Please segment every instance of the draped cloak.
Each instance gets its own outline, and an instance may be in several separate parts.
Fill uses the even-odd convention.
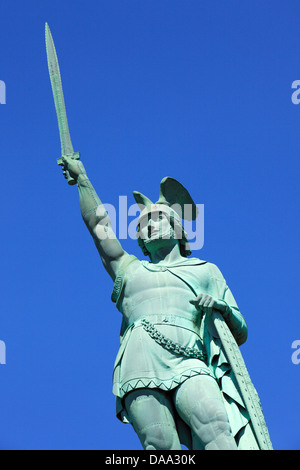
[[[221,391],[233,435],[240,450],[255,450],[260,448],[251,421],[247,407],[240,393],[230,364],[225,354],[223,346],[210,315],[203,315],[199,324],[198,333],[207,354],[208,373],[215,378]],[[237,306],[236,302],[219,269],[214,264],[194,258],[187,258],[178,263],[165,265],[164,269],[175,276],[183,282],[191,289],[191,299],[195,293],[202,293],[199,281],[199,272],[202,278],[207,278],[207,293],[216,299],[223,300],[230,309],[231,315],[235,316],[235,330],[229,322],[227,323],[238,345],[243,344],[247,338],[247,325]],[[122,387],[120,383],[121,371],[126,359],[126,351],[130,342],[134,342],[134,336],[132,332],[137,322],[130,320],[129,316],[125,315],[124,300],[126,296],[126,289],[130,282],[135,269],[151,269],[153,265],[149,262],[139,260],[132,255],[127,255],[117,274],[112,294],[112,300],[123,315],[120,337],[120,348],[115,361],[113,383],[113,392],[116,396],[117,418],[126,423],[128,419],[123,403],[124,389],[121,394]],[[176,425],[181,442],[189,448],[191,448],[190,432],[186,425],[176,416]],[[169,389],[174,388],[194,374],[199,373],[206,373],[205,368],[202,372],[193,366],[187,372],[183,371],[179,379],[169,383]],[[147,387],[147,383],[136,380],[134,387]],[[156,380],[149,386],[163,388]],[[134,371],[134,356],[130,360]],[[131,343],[132,351],[135,346]],[[154,344],[156,348],[162,346]]]

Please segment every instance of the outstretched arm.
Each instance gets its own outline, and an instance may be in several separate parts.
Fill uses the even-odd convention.
[[[87,175],[84,167],[81,161],[75,160],[69,157],[63,157],[64,169],[69,171],[70,175],[75,179],[78,187],[80,207],[82,216],[85,223],[94,240],[97,249],[99,253],[104,266],[107,271],[114,281],[119,267],[125,256],[130,256],[123,249],[112,229],[110,219],[101,201],[91,183]]]

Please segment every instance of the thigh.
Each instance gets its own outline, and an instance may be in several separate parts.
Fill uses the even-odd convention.
[[[204,375],[198,375],[188,379],[176,388],[174,395],[174,403],[177,411],[187,424],[191,424],[192,417],[197,412],[204,421],[207,415],[211,416],[218,412],[221,408],[225,410],[222,397],[216,380],[210,376]]]
[[[226,434],[226,440],[230,440],[229,444],[234,447],[233,437],[230,437],[230,427],[223,399],[217,383],[212,377],[202,375],[198,375],[188,379],[175,390],[174,397],[174,401],[175,407],[179,415],[191,429],[194,441],[193,449],[199,449],[204,448],[221,434]]]
[[[128,393],[124,398],[125,407],[130,421],[141,442],[144,449],[151,450],[172,450],[181,449],[174,418],[174,410],[171,398],[168,394],[158,389],[138,389]]]

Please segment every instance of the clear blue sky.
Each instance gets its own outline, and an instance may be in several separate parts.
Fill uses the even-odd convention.
[[[120,314],[110,300],[112,282],[103,269],[92,240],[81,219],[76,188],[67,185],[55,160],[60,156],[59,135],[48,73],[44,39],[44,23],[49,23],[55,42],[60,64],[71,133],[75,151],[80,151],[88,173],[103,202],[118,205],[118,197],[127,195],[129,205],[134,202],[132,191],[139,190],[154,199],[158,198],[160,180],[169,174],[187,186],[195,201],[205,205],[205,243],[203,249],[192,254],[217,264],[223,273],[249,326],[249,339],[241,348],[250,374],[259,394],[274,447],[278,449],[300,449],[299,420],[299,382],[300,366],[292,363],[292,342],[300,339],[299,302],[299,202],[300,106],[291,103],[292,81],[300,79],[300,5],[298,1],[218,0],[149,0],[23,1],[1,2],[0,37],[1,50],[0,79],[6,83],[6,104],[0,106],[1,200],[1,253],[0,339],[6,343],[6,364],[0,366],[0,449],[140,449],[140,443],[129,425],[123,425],[115,417],[115,403],[111,383],[113,363],[118,349]],[[142,257],[136,241],[123,240],[124,249]]]

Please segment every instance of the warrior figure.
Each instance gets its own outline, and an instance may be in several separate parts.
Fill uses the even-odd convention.
[[[219,316],[239,346],[247,340],[247,326],[217,265],[192,257],[182,223],[182,210],[185,205],[190,207],[190,219],[196,219],[196,206],[187,190],[177,180],[167,177],[161,181],[159,200],[155,203],[139,192],[134,192],[135,199],[142,209],[138,224],[138,243],[150,261],[141,260],[125,252],[112,230],[108,216],[88,177],[81,161],[63,156],[64,173],[74,179],[77,184],[82,217],[93,238],[104,266],[114,282],[112,298],[123,317],[120,348],[114,365],[113,388],[117,405],[117,415],[120,420],[131,423],[145,450],[181,450],[181,443],[191,450],[258,449],[264,448],[261,444],[245,399],[240,392],[233,370],[213,320],[214,313]],[[271,444],[267,441],[266,448],[271,448]]]

